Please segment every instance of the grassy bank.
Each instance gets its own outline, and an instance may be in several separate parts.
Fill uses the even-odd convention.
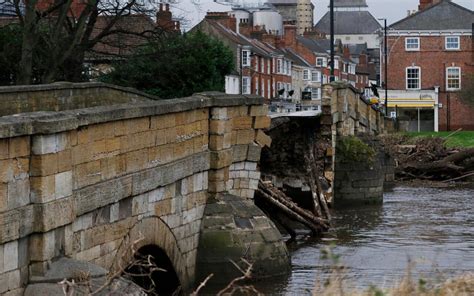
[[[440,132],[416,132],[404,133],[407,135],[414,138],[423,137],[437,137],[445,139],[445,143],[446,147],[469,148],[474,147],[474,131],[445,132],[444,131]]]

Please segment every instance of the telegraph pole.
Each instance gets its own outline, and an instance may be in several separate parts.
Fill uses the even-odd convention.
[[[330,82],[332,82],[335,80],[334,75],[334,0],[330,0]]]

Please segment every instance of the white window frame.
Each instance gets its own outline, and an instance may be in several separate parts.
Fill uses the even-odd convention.
[[[304,69],[303,72],[303,80],[305,81],[309,81],[310,79],[310,75],[311,71],[308,69]]]
[[[418,66],[410,66],[412,67],[407,67],[405,73],[406,89],[409,90],[420,90],[421,88],[421,68]],[[408,70],[410,69],[417,69],[418,71],[418,87],[416,88],[409,88],[408,81]]]
[[[448,50],[459,50],[460,48],[460,37],[458,36],[446,36],[445,39],[445,49]],[[448,44],[453,42],[448,42],[449,37],[450,38],[455,38],[457,40],[456,45],[457,43],[457,47],[448,47]]]
[[[261,73],[265,73],[265,60],[262,56],[260,59],[260,67],[261,65],[260,69]]]
[[[250,86],[250,77],[248,76],[243,76],[242,79],[242,83],[241,88],[242,94],[250,94],[251,91]]]
[[[255,68],[255,71],[258,72],[259,70],[259,58],[257,55],[255,58],[255,66],[254,64]]]
[[[321,88],[311,88],[311,100],[319,100],[321,97]]]
[[[250,56],[251,54],[250,50],[243,49],[241,53],[242,68],[243,67],[249,67],[251,64],[251,60]]]
[[[419,51],[420,49],[420,38],[418,37],[406,37],[405,40],[405,50],[408,51]],[[414,40],[418,41],[416,42],[417,47],[408,47],[409,43],[408,40]],[[411,43],[414,44],[416,44],[415,43]]]
[[[446,70],[446,90],[450,91],[454,91],[462,89],[461,88],[461,68],[459,67],[447,67]],[[449,74],[448,74],[451,69],[459,70],[458,71],[458,78],[457,78],[459,82],[459,87],[457,88],[449,87],[448,81],[449,79]]]
[[[321,78],[321,73],[318,71],[312,71],[311,74],[311,81],[314,82],[320,82]]]
[[[282,59],[277,59],[277,64],[276,62],[277,66],[276,73],[279,74],[283,73],[282,72]]]
[[[324,57],[317,57],[316,60],[316,66],[319,67],[327,67],[327,59]]]
[[[259,81],[258,77],[255,77],[255,84],[254,82],[255,88],[255,94],[258,95],[259,95]]]
[[[267,59],[267,74],[270,74],[271,70],[271,66],[270,68],[271,64],[271,60],[269,59]]]

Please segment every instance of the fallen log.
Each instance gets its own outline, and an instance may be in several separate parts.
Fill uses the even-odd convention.
[[[312,232],[313,234],[317,234],[322,232],[325,229],[319,225],[313,223],[304,218],[294,211],[289,208],[278,200],[266,193],[261,190],[259,190],[260,197],[264,198],[267,202],[271,204],[281,211],[287,216],[309,228]]]
[[[329,226],[329,220],[318,217],[309,211],[300,207],[282,192],[276,188],[272,186],[265,186],[265,184],[259,181],[259,186],[258,190],[264,193],[277,200],[288,208],[296,213],[301,216],[315,224],[321,225],[322,227],[327,229]]]

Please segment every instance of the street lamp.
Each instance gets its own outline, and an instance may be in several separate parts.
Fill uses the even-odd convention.
[[[387,81],[388,71],[388,62],[387,58],[388,54],[387,45],[387,19],[385,18],[380,18],[377,20],[383,20],[384,22],[384,78],[385,98],[385,116],[389,115],[388,114],[388,88],[387,90],[388,85]]]

